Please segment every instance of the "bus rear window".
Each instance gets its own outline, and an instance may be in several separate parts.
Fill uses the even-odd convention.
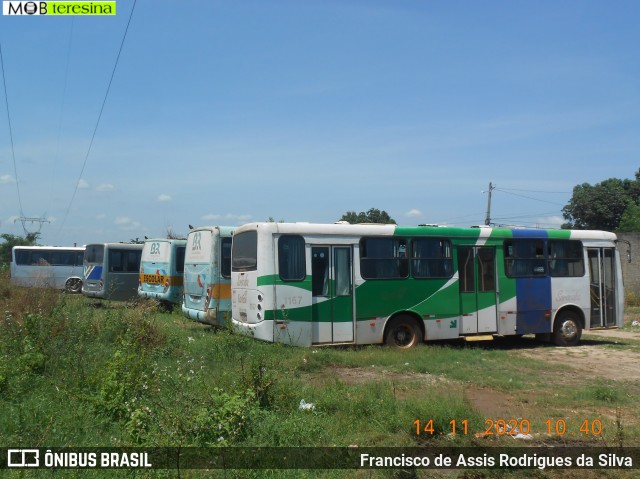
[[[84,256],[84,261],[87,263],[102,263],[104,258],[104,245],[91,245],[86,248]]]
[[[237,271],[241,272],[246,271],[252,271],[257,269],[257,231],[247,231],[234,236],[233,238],[232,255],[232,271]]]
[[[141,250],[125,250],[111,249],[109,252],[109,272],[115,272],[138,273],[140,266],[141,254]]]

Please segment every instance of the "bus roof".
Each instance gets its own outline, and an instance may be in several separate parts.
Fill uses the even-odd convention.
[[[400,226],[393,224],[343,224],[285,223],[263,222],[245,224],[237,228],[235,232],[236,235],[246,231],[257,230],[278,234],[351,235],[355,236],[364,235],[376,235],[385,236],[389,235],[410,236],[465,237],[475,238],[482,237],[505,238],[518,237],[564,239],[583,239],[615,241],[617,237],[614,233],[596,230],[539,229],[530,229],[499,227],[470,227],[434,226],[430,225],[422,226]]]
[[[95,243],[87,244],[86,247],[87,248],[95,246],[105,246],[111,249],[142,249],[144,245],[141,243],[121,243],[115,242],[111,243],[107,242],[108,243]]]
[[[15,246],[11,249],[16,250],[72,250],[81,251],[85,250],[85,246],[79,246],[81,247],[75,246],[40,246],[42,245],[34,246],[28,246],[22,245],[20,246]]]
[[[220,235],[224,237],[232,236],[237,227],[229,226],[199,226],[201,227],[196,227],[190,230],[189,233],[200,231],[211,231],[218,230]]]
[[[187,239],[169,238],[147,238],[149,239],[145,239],[145,243],[158,242],[164,242],[180,244],[186,244]]]

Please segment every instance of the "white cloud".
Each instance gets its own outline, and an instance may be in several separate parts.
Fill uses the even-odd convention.
[[[414,218],[423,216],[423,214],[420,210],[416,209],[412,209],[404,214],[406,216]]]
[[[228,213],[224,215],[216,214],[210,214],[202,216],[201,219],[205,221],[219,221],[221,220],[228,224],[234,223],[241,224],[245,223],[250,220],[252,216],[247,214],[239,215]]]
[[[15,179],[12,176],[8,175],[4,175],[0,176],[0,184],[10,184],[15,183]]]
[[[114,224],[118,225],[124,230],[131,230],[136,229],[141,227],[141,223],[128,217],[122,216],[124,217],[118,217],[114,220]]]
[[[89,183],[85,180],[84,179],[80,179],[78,182],[78,186],[77,184],[78,189],[87,189],[90,187]]]
[[[165,202],[172,201],[172,197],[170,195],[164,194],[160,194],[157,199],[160,202]]]
[[[99,220],[105,219],[106,217],[106,215],[104,214],[97,214],[95,218]]]
[[[550,216],[548,217],[542,217],[537,219],[538,223],[541,227],[552,228],[559,228],[567,221],[561,216]]]
[[[115,186],[111,184],[100,184],[96,189],[96,191],[101,192],[108,192],[115,191]]]

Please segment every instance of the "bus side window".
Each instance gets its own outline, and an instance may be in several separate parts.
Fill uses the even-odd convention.
[[[278,259],[279,275],[282,280],[287,281],[296,281],[303,280],[306,276],[305,251],[305,242],[303,236],[293,235],[283,235],[278,240]]]
[[[109,256],[109,272],[120,272],[123,270],[122,266],[123,260],[123,256],[121,251],[115,251],[111,250]]]

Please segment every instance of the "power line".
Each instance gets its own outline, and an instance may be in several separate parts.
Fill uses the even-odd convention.
[[[52,172],[52,178],[55,178],[55,174],[57,169],[57,165],[60,155],[60,142],[62,130],[64,110],[66,98],[70,60],[74,26],[74,17],[71,15],[71,23],[67,47],[67,55],[64,76],[63,88],[60,108],[60,112],[58,120],[58,130],[55,153],[53,157]],[[50,184],[50,196],[52,196],[54,191],[53,180]]]
[[[20,213],[21,217],[24,217],[18,176],[16,162],[14,145],[10,115],[10,113],[5,75],[5,71],[1,43],[0,44],[0,64],[2,68],[2,74],[4,91],[6,108],[10,140],[13,163],[19,206]]]
[[[564,206],[564,205],[554,202],[543,200],[536,198],[524,195],[516,194],[518,193],[513,193],[502,188],[494,188],[495,191],[499,191],[515,196],[521,197],[523,198],[541,202],[551,204],[557,206]]]
[[[123,36],[117,56],[108,84],[96,123],[93,132],[87,152],[85,156],[78,180],[76,182],[72,196],[60,226],[60,231],[62,231],[78,189],[79,182],[82,178],[92,147],[97,131],[104,109],[108,96],[119,61],[127,35],[137,0],[134,0],[130,14]]]
[[[503,217],[493,218],[495,220],[506,220],[524,218],[531,218],[544,216],[553,215],[557,215],[557,211],[553,211],[555,212],[548,212],[544,213],[532,214],[520,215]]]
[[[534,190],[521,189],[507,188],[502,188],[502,190],[511,191],[517,191],[534,193],[557,194],[571,194],[571,192],[550,191]]]

